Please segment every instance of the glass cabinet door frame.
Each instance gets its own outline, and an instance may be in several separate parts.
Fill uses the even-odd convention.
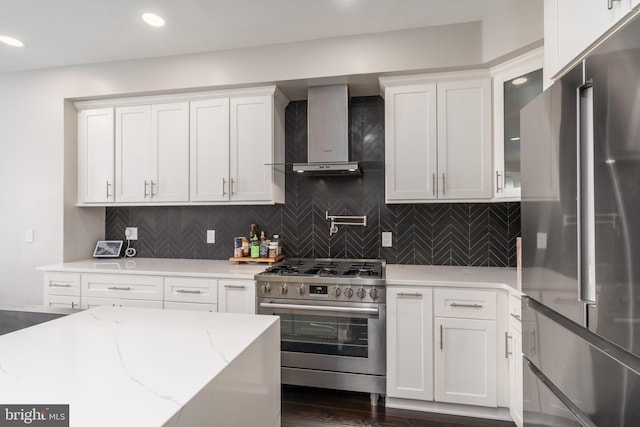
[[[493,121],[494,157],[493,189],[494,199],[501,201],[520,201],[521,197],[521,193],[520,188],[505,188],[504,184],[505,168],[504,127],[504,83],[519,76],[523,75],[542,68],[544,56],[542,47],[541,47],[492,68],[490,71],[493,81]]]

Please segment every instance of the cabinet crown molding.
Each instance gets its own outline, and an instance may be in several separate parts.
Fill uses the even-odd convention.
[[[155,104],[179,102],[186,102],[204,99],[245,96],[261,96],[263,95],[274,96],[277,102],[285,106],[287,105],[289,101],[276,85],[270,85],[269,86],[251,87],[235,89],[229,89],[195,92],[187,92],[158,95],[138,96],[132,96],[102,99],[77,101],[73,103],[77,110],[111,107],[117,107],[148,104]]]
[[[451,81],[480,79],[489,78],[490,74],[488,69],[483,69],[479,70],[473,70],[453,72],[432,73],[392,76],[379,77],[380,94],[384,99],[385,93],[385,88],[397,86],[430,83],[441,83]]]

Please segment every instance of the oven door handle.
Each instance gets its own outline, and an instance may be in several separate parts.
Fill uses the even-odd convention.
[[[346,307],[325,306],[294,304],[271,303],[267,302],[263,302],[259,304],[261,308],[285,309],[294,310],[320,311],[331,312],[357,313],[358,314],[379,314],[379,308]]]

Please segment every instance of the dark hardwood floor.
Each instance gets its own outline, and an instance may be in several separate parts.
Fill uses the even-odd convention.
[[[376,407],[370,407],[369,394],[291,386],[283,385],[282,390],[282,427],[315,427],[340,426],[415,427],[515,427],[514,423],[509,422],[434,414],[412,411],[385,408],[382,399]]]

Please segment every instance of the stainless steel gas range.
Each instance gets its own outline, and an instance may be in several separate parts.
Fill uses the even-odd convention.
[[[376,403],[379,394],[385,392],[386,351],[385,334],[386,313],[385,262],[377,260],[306,259],[288,259],[255,276],[257,283],[257,310],[259,314],[280,315],[281,331],[281,343],[282,383],[371,393],[372,404]]]

